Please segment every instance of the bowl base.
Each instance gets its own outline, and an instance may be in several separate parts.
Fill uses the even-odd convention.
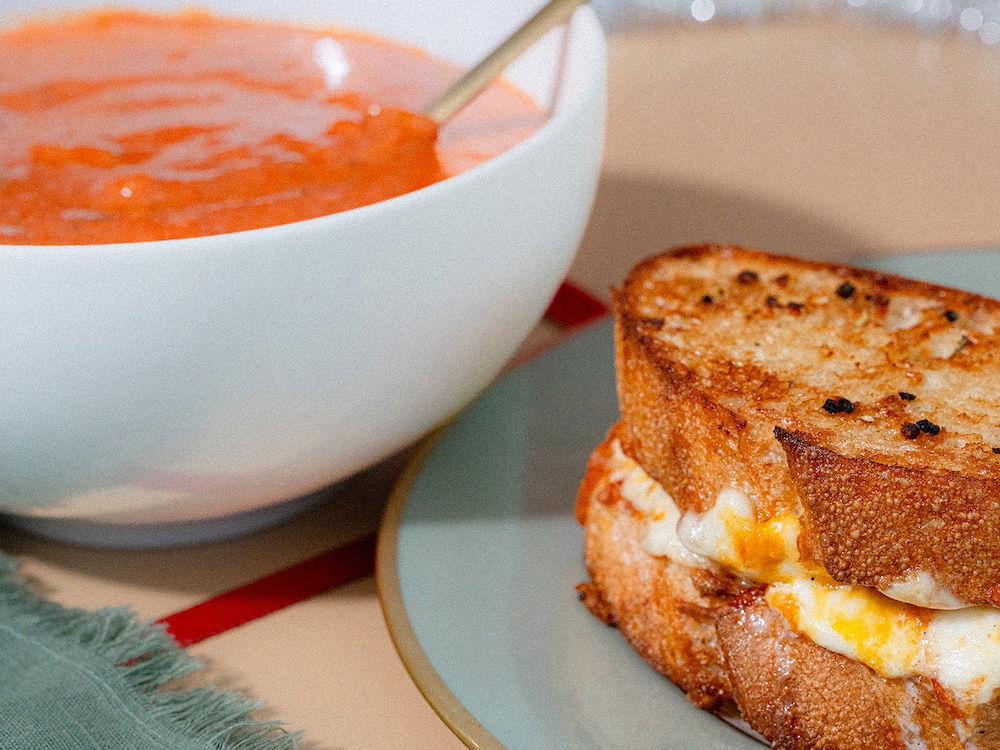
[[[0,515],[4,524],[33,535],[60,542],[98,548],[135,549],[150,549],[176,547],[220,541],[246,535],[273,526],[326,500],[330,495],[321,492],[245,512],[190,521],[147,524],[126,524],[72,519],[44,518],[6,514]]]

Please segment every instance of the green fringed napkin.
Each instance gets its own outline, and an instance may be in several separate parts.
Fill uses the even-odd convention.
[[[283,731],[277,723],[253,721],[250,713],[258,706],[239,696],[204,688],[172,692],[163,685],[202,666],[182,651],[160,628],[139,622],[127,608],[90,611],[66,608],[36,596],[16,574],[13,562],[0,554],[0,749],[8,750],[294,750],[298,737]]]

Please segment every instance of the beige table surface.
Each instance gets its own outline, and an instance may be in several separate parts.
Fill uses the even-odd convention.
[[[1000,245],[1000,50],[969,40],[834,20],[801,19],[757,25],[664,26],[610,34],[610,99],[605,164],[594,213],[569,279],[602,298],[636,260],[670,245],[707,241],[735,242],[780,252],[835,258],[943,246]],[[305,731],[305,748],[455,748],[461,746],[414,688],[387,635],[372,578],[350,584],[199,643],[190,650],[209,664],[195,680],[236,688],[268,704],[262,713]],[[239,540],[178,550],[133,552],[91,550],[41,541],[0,527],[0,550],[15,555],[43,593],[63,603],[89,607],[130,603],[142,616],[157,619],[374,530],[399,462],[370,471],[331,490],[328,502],[281,526]],[[531,352],[551,341],[556,334],[543,324],[526,346]]]

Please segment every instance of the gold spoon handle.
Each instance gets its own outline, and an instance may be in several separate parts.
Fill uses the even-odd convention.
[[[548,31],[568,18],[576,8],[588,0],[550,0],[546,5],[487,56],[451,86],[433,102],[429,106],[423,114],[440,126],[461,109],[521,54]]]

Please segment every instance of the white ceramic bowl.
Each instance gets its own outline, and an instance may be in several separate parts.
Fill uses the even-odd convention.
[[[592,202],[600,156],[605,98],[605,47],[594,13],[584,7],[575,14],[568,36],[557,30],[511,67],[507,77],[541,103],[557,102],[549,122],[528,140],[474,170],[402,197],[348,212],[277,227],[203,238],[97,246],[0,246],[0,506],[13,522],[50,536],[91,544],[146,546],[192,542],[253,529],[292,512],[297,498],[362,469],[414,440],[462,405],[488,383],[538,319],[572,259]],[[360,28],[421,47],[463,65],[476,60],[539,7],[539,0],[484,4],[476,0],[429,0],[411,3],[368,3],[351,0],[299,0],[282,4],[250,0],[208,0],[198,5],[216,13]],[[37,13],[88,7],[86,1],[6,0],[0,20],[9,23]],[[128,6],[171,11],[189,4],[149,0]]]

